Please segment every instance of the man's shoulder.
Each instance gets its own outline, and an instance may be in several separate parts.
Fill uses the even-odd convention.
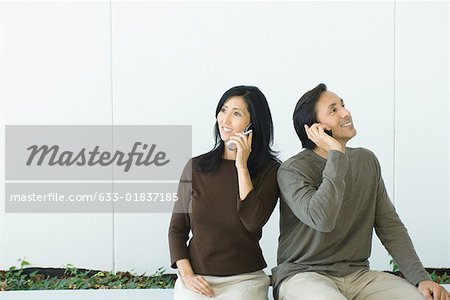
[[[319,168],[323,164],[324,166],[324,161],[322,162],[320,158],[310,150],[305,149],[291,157],[282,163],[279,169],[280,172],[287,171],[291,171],[295,170],[296,171],[307,172],[313,169]]]
[[[357,158],[366,159],[370,158],[372,159],[376,159],[376,155],[370,150],[366,148],[360,147],[356,148],[346,147],[346,151],[350,157],[351,156],[353,158]]]
[[[281,164],[280,169],[286,169],[304,167],[320,164],[325,162],[326,160],[323,159],[314,154],[312,150],[304,149],[302,151],[296,154],[285,161]],[[350,147],[346,147],[346,153],[350,159],[359,160],[359,159],[364,160],[377,160],[376,155],[370,150],[366,148],[360,147],[354,148]]]

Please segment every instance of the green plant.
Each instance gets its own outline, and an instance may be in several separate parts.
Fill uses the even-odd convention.
[[[24,259],[20,259],[20,268],[12,267],[5,271],[0,271],[0,291],[13,290],[30,290],[89,289],[135,289],[158,288],[173,288],[175,280],[174,276],[164,274],[164,269],[160,268],[151,276],[139,275],[133,274],[129,272],[119,272],[115,273],[111,272],[103,271],[81,270],[70,264],[65,265],[64,268],[59,276],[53,276],[47,275],[41,270],[33,270],[33,268],[23,268],[31,264]]]
[[[435,282],[441,284],[450,284],[450,276],[449,276],[446,271],[444,274],[440,275],[439,273],[438,275],[435,269],[431,274],[430,272],[431,279]]]
[[[20,258],[16,260],[20,262],[20,269],[24,269],[23,268],[30,265],[30,264],[27,260],[26,262],[26,257],[22,257],[24,258]]]
[[[398,272],[400,271],[399,266],[394,260],[391,256],[390,259],[389,264],[390,264],[392,268],[392,272]]]
[[[439,284],[450,284],[450,275],[445,271],[449,269],[434,269],[426,268],[427,272],[430,274],[431,280]],[[389,263],[390,264],[392,268],[392,272],[399,275],[399,276],[403,277],[400,270],[399,266],[391,256]]]

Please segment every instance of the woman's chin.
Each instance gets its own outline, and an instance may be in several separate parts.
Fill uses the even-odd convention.
[[[225,142],[229,140],[230,139],[230,135],[228,134],[221,134],[220,137],[223,142]]]

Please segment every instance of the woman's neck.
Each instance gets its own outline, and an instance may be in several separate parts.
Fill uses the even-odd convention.
[[[236,160],[236,153],[237,155],[236,151],[238,150],[229,150],[225,145],[224,149],[223,158],[227,160]]]

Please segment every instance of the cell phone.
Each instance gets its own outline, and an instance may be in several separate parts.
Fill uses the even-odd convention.
[[[234,140],[230,140],[226,141],[226,147],[230,150],[235,150],[237,148],[236,144]],[[244,130],[242,133],[245,135],[251,134],[250,133],[254,130],[252,130],[252,123],[250,123]]]

